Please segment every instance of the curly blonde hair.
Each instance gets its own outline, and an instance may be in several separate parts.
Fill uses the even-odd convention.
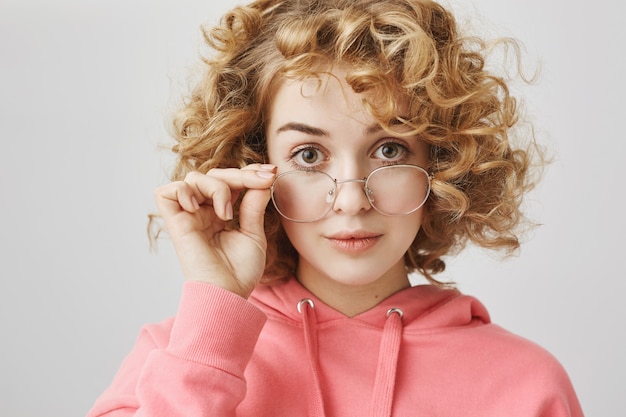
[[[430,169],[434,175],[431,194],[426,204],[423,224],[404,258],[409,272],[419,271],[433,284],[442,284],[432,276],[444,270],[443,256],[460,250],[469,241],[486,248],[503,250],[508,253],[519,247],[518,229],[525,219],[520,209],[522,196],[535,184],[530,170],[536,151],[531,133],[527,147],[513,146],[511,130],[518,123],[520,110],[504,78],[487,70],[488,44],[481,39],[461,36],[451,13],[435,2],[426,0],[259,0],[229,11],[218,25],[203,31],[205,40],[213,52],[204,60],[206,71],[174,119],[174,152],[179,155],[172,179],[179,180],[192,170],[206,172],[213,167],[239,167],[266,160],[265,113],[278,81],[284,77],[309,77],[322,71],[323,64],[341,64],[350,68],[346,80],[355,92],[376,98],[376,103],[364,101],[372,115],[386,127],[397,118],[395,105],[399,93],[408,98],[411,112],[401,120],[430,145]],[[295,271],[298,258],[280,224],[279,216],[270,204],[266,214],[268,250],[264,282],[291,276]],[[516,47],[515,41],[503,40]]]

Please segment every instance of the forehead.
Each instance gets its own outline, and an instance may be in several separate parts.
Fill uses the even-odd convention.
[[[389,92],[374,91],[368,90],[358,94],[347,81],[348,73],[343,68],[299,78],[291,78],[283,77],[275,83],[266,113],[267,124],[273,124],[282,119],[293,117],[302,117],[313,123],[331,122],[338,119],[349,119],[368,126],[384,124],[395,125],[399,118],[406,118],[408,114],[408,100],[400,94]]]

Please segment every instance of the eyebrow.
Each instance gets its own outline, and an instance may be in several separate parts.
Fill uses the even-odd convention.
[[[331,136],[329,132],[323,129],[303,123],[297,122],[290,122],[285,124],[276,130],[277,134],[288,131],[294,131],[303,133],[314,136],[326,137]],[[385,129],[378,123],[374,123],[366,127],[364,131],[368,134],[373,134]],[[391,121],[391,125],[398,125],[402,124],[399,120]]]
[[[320,128],[319,128],[302,123],[294,122],[289,122],[277,129],[276,132],[278,134],[287,131],[295,131],[307,134],[314,136],[329,136],[329,132]]]

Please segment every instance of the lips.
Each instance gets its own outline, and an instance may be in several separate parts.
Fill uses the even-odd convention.
[[[340,232],[326,237],[327,239],[335,248],[345,252],[357,254],[368,250],[377,244],[382,235],[374,233],[361,231],[357,231],[353,232]]]

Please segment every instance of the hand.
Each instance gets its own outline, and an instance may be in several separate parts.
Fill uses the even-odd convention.
[[[183,181],[173,182],[154,191],[157,207],[165,222],[168,232],[172,240],[186,280],[202,281],[216,285],[247,298],[261,278],[264,271],[267,245],[263,224],[265,210],[270,197],[269,189],[275,176],[276,167],[272,165],[253,164],[242,168],[212,169],[206,174],[190,172]],[[246,191],[239,207],[239,230],[225,230],[225,223],[233,218],[233,204],[244,189]]]

